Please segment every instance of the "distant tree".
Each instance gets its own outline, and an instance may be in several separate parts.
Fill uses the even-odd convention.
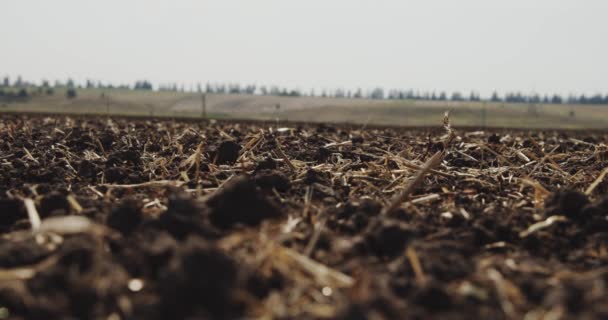
[[[359,99],[363,97],[362,90],[361,88],[358,88],[355,92],[353,96],[353,98]]]
[[[72,88],[68,88],[66,92],[66,97],[69,99],[73,99],[77,97],[77,92],[75,88],[71,87]]]
[[[398,99],[399,95],[399,94],[398,90],[394,89],[390,89],[392,90],[389,90],[388,95],[388,99],[392,100],[394,99]]]
[[[73,88],[75,85],[74,81],[70,78],[69,78],[66,83],[66,86],[70,88]]]
[[[479,101],[481,100],[479,95],[476,93],[472,91],[469,96],[469,101]]]
[[[251,84],[246,86],[245,85],[244,91],[246,94],[250,94],[251,95],[255,94],[255,93],[257,89],[257,85],[253,84]]]
[[[234,94],[240,94],[241,92],[241,88],[240,84],[230,84],[229,86],[228,84],[228,89],[229,93]]]
[[[136,82],[134,86],[134,90],[152,90],[152,85],[149,81],[145,80],[136,81]]]
[[[25,88],[21,88],[18,92],[17,97],[18,95],[18,98],[22,99],[26,99],[30,96],[29,95],[26,89]]]
[[[21,76],[18,76],[16,81],[15,82],[14,86],[17,87],[21,87],[23,85],[23,81]]]
[[[570,104],[577,104],[579,103],[578,98],[574,95],[570,95],[567,100],[567,103]]]
[[[547,104],[551,103],[550,102],[549,96],[545,94],[542,100],[542,103]]]
[[[540,95],[536,94],[533,94],[533,95],[527,98],[527,102],[537,104],[542,102]]]
[[[439,96],[438,100],[442,101],[446,101],[447,100],[447,96],[446,92],[441,92]]]
[[[492,102],[501,102],[502,100],[499,96],[497,92],[493,92],[490,100]]]
[[[520,93],[518,92],[516,93],[507,93],[505,96],[505,102],[514,103],[524,103],[528,102],[529,99]]]
[[[3,79],[3,86],[6,87],[10,87],[10,78],[7,76],[6,75]]]
[[[336,89],[334,95],[337,98],[344,98],[345,96],[344,90],[342,89]]]
[[[463,101],[464,99],[461,93],[459,92],[456,92],[452,93],[450,100],[451,99],[453,101]]]
[[[384,91],[382,88],[378,87],[374,89],[373,89],[370,94],[370,98],[373,99],[384,99],[385,95],[384,96]]]
[[[554,94],[552,97],[550,102],[553,104],[562,104],[563,102],[563,100],[560,95]]]
[[[603,99],[602,95],[598,94],[596,94],[588,99],[588,103],[590,104],[594,104],[598,105],[603,103]]]
[[[46,89],[45,93],[50,96],[53,95],[54,95],[54,89],[50,87],[46,88]]]
[[[578,98],[578,102],[581,104],[587,104],[588,102],[587,98],[584,94],[582,95]]]
[[[208,93],[214,93],[214,91],[212,86],[209,82],[208,84],[207,82],[205,92]]]

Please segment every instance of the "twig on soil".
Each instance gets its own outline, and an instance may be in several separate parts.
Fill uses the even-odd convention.
[[[163,180],[159,180],[161,181],[152,181],[136,184],[126,184],[122,185],[116,184],[102,184],[99,186],[103,186],[109,188],[125,189],[145,187],[158,187],[173,186],[178,187],[182,186],[185,182],[179,181]]]
[[[604,169],[600,174],[586,190],[585,193],[585,194],[589,196],[593,191],[603,180],[608,173],[608,167]]]
[[[535,206],[537,209],[541,208],[542,204],[543,204],[546,197],[551,194],[551,193],[538,182],[532,179],[521,178],[518,180],[523,183],[533,187],[534,189],[534,202]]]
[[[388,206],[384,207],[381,213],[383,215],[389,215],[396,211],[399,207],[409,196],[422,181],[426,174],[440,163],[444,155],[444,151],[439,151],[432,156],[422,167],[421,169],[406,187],[399,195],[395,196]]]
[[[296,263],[307,273],[313,276],[318,283],[322,285],[334,285],[340,287],[352,287],[356,281],[353,278],[345,274],[313,260],[291,249],[283,247],[279,247],[282,253]]]
[[[516,155],[523,161],[526,163],[529,163],[531,160],[522,152],[518,150],[517,152],[516,150]]]
[[[200,175],[200,165],[202,158],[202,147],[203,143],[201,141],[197,147],[195,154],[195,164],[196,168],[195,175],[195,182],[198,186]]]
[[[488,151],[493,154],[497,157],[511,166],[513,166],[513,163],[511,162],[506,158],[485,145],[480,145],[483,149]]]
[[[83,210],[82,206],[81,206],[73,195],[68,195],[66,198],[68,202],[72,208],[77,213],[81,213]]]
[[[322,232],[324,228],[326,219],[325,218],[321,218],[315,223],[313,233],[309,242],[306,247],[304,251],[304,255],[308,257],[310,257],[312,254],[314,250]]]
[[[417,204],[429,202],[440,198],[440,194],[431,194],[429,195],[424,196],[411,200],[410,202],[413,204]]]
[[[242,160],[241,159],[247,154],[247,152],[253,151],[263,140],[263,132],[258,135],[253,137],[245,146],[241,152],[241,155],[237,158],[237,162]]]
[[[414,272],[416,277],[416,282],[417,280],[419,284],[425,284],[427,280],[427,279],[423,271],[423,269],[416,251],[415,251],[414,247],[410,246],[406,249],[406,254],[409,262]]]
[[[552,225],[557,222],[563,222],[568,220],[565,216],[556,215],[552,216],[551,216],[545,220],[536,223],[528,227],[529,228],[523,231],[518,235],[522,238],[529,236],[529,235],[538,231],[546,228]]]
[[[557,146],[553,149],[547,154],[537,163],[533,169],[528,175],[530,177],[548,158],[555,151],[560,147],[558,146]]]
[[[514,319],[518,318],[515,307],[509,298],[509,295],[507,291],[508,288],[502,275],[500,272],[494,269],[490,269],[486,272],[488,273],[488,278],[494,282],[498,296],[501,307],[503,311],[507,317]]]
[[[73,216],[61,216],[46,218],[42,223],[39,230],[41,232],[47,232],[64,235],[84,233],[108,234],[111,232],[102,225],[100,225],[83,216]]]
[[[28,216],[32,230],[32,231],[36,231],[40,228],[41,222],[40,216],[39,215],[36,209],[35,204],[33,200],[28,198],[23,199],[23,200]]]
[[[280,157],[282,157],[285,162],[288,166],[292,172],[296,172],[296,168],[289,159],[287,155],[285,154],[280,146],[278,139],[275,139],[277,148],[276,149],[276,150]]]
[[[313,190],[313,188],[314,187],[310,186],[306,188],[306,189],[304,197],[304,207],[302,215],[303,218],[309,220],[309,213],[311,205]]]
[[[444,172],[433,169],[431,169],[430,172],[447,178],[452,178],[455,176],[454,175]],[[401,164],[406,167],[411,169],[420,170],[422,169],[422,166],[419,166],[408,162],[402,161]]]
[[[32,156],[32,155],[27,148],[23,147],[23,149],[26,154],[27,158],[31,160],[37,164],[40,164],[40,162]]]
[[[93,186],[88,186],[89,189],[98,196],[102,198],[104,197],[104,194],[95,189]]]

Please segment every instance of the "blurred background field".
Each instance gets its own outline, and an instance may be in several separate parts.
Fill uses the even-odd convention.
[[[367,124],[374,125],[419,126],[436,126],[440,121],[445,110],[451,110],[454,126],[482,127],[543,128],[582,129],[608,129],[608,105],[539,104],[527,103],[510,103],[483,101],[445,101],[335,98],[315,97],[294,97],[241,94],[205,94],[206,111],[208,118],[270,120]],[[78,89],[76,96],[70,99],[66,98],[65,89],[58,88],[53,95],[35,94],[22,101],[0,102],[0,112],[22,112],[138,116],[202,118],[202,94],[190,92],[114,89]]]

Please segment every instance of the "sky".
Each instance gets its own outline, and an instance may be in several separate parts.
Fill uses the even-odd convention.
[[[445,91],[475,91],[487,96],[494,91],[503,92],[582,94],[608,93],[608,0],[345,0],[179,0],[165,1],[143,0],[1,0],[0,5],[0,74],[37,81],[73,78],[78,81],[91,79],[118,84],[144,79],[157,83],[237,82],[285,86],[296,88],[371,88],[375,87]]]

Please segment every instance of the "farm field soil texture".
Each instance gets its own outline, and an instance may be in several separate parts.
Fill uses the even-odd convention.
[[[205,122],[158,120],[135,120],[57,116],[2,115],[0,123],[0,319],[225,319],[248,318],[283,319],[596,319],[608,317],[608,179],[604,179],[608,165],[608,133],[573,131],[461,131],[439,121],[434,129],[365,128],[359,126],[303,125],[281,128],[272,123]]]

